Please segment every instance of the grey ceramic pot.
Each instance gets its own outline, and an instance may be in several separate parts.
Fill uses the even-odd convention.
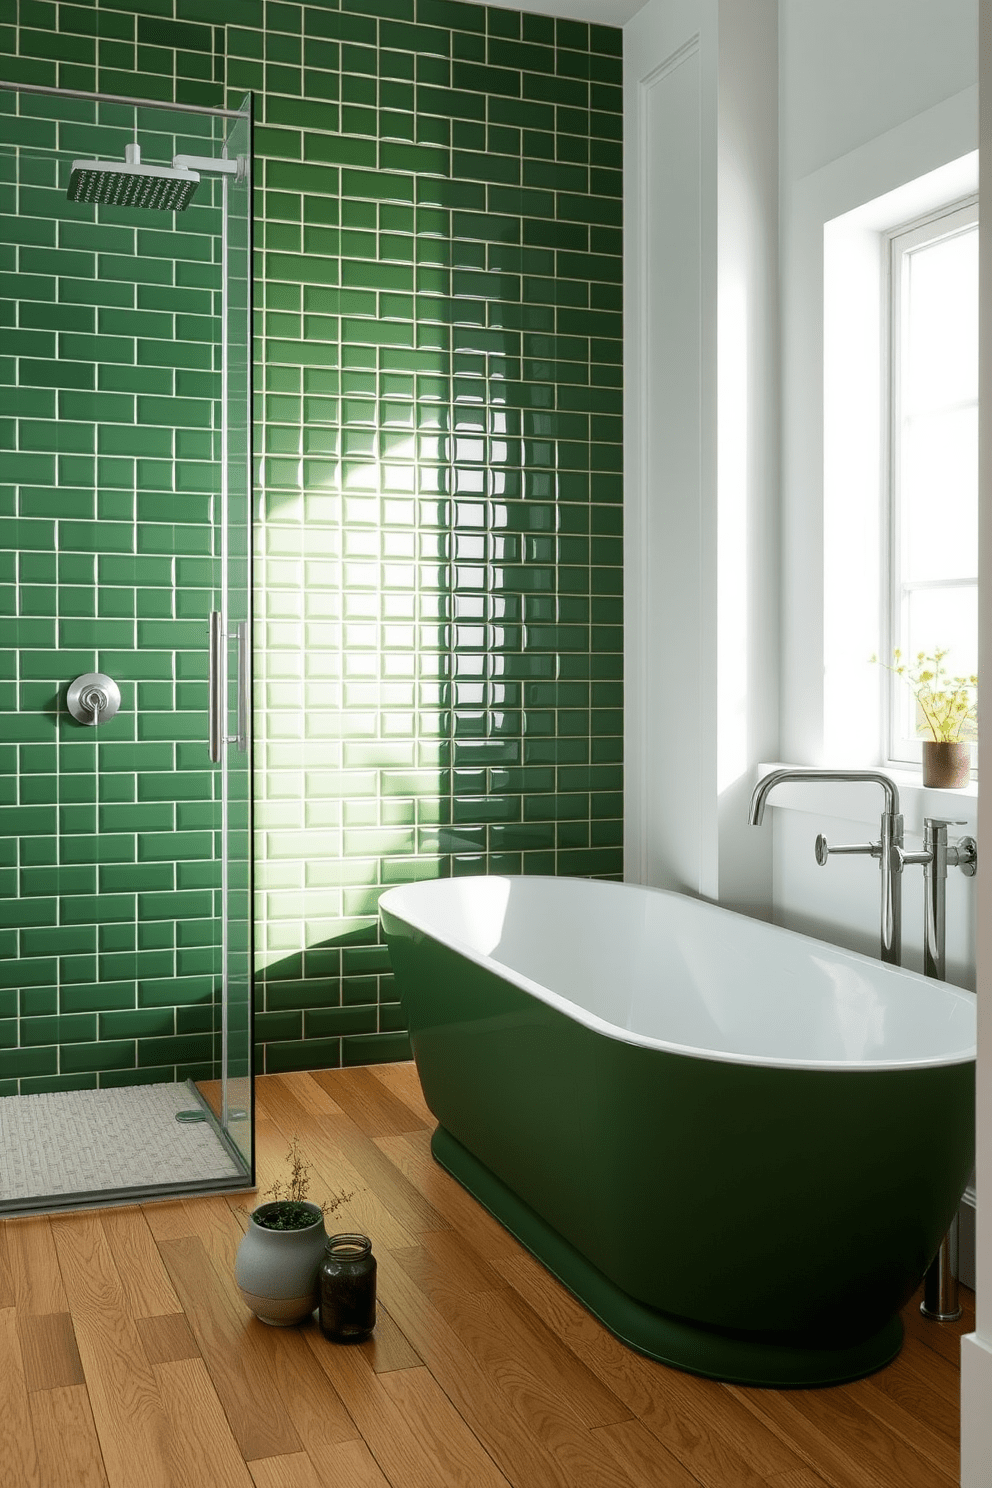
[[[303,1320],[316,1309],[318,1298],[318,1274],[327,1239],[322,1212],[318,1206],[307,1203],[306,1208],[313,1211],[314,1223],[307,1228],[293,1231],[270,1230],[255,1221],[276,1206],[270,1202],[253,1211],[250,1225],[239,1246],[236,1259],[235,1278],[243,1300],[262,1322],[275,1326],[289,1326]]]

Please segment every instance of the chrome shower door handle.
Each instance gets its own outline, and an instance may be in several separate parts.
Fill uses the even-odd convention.
[[[236,746],[241,753],[247,752],[249,732],[250,652],[249,641],[249,624],[247,620],[238,623],[236,627],[238,666],[237,675],[237,723]]]
[[[220,764],[224,739],[224,708],[225,674],[224,640],[221,611],[212,610],[209,617],[208,751],[211,762]]]
[[[248,750],[249,727],[250,651],[248,621],[236,623],[230,636],[236,643],[236,733],[229,735],[227,731],[227,656],[226,643],[229,638],[223,628],[222,612],[214,610],[209,615],[209,674],[208,697],[209,717],[208,728],[210,761],[220,764],[224,743],[234,744],[242,754]]]

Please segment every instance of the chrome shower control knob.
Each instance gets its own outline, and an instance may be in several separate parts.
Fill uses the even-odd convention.
[[[100,712],[107,707],[108,700],[106,693],[93,685],[80,694],[80,703],[83,708],[88,708],[93,715],[94,724],[99,721]]]
[[[71,715],[83,725],[95,726],[114,717],[119,710],[121,702],[120,690],[112,678],[102,673],[82,674],[69,685],[66,696],[66,706]]]

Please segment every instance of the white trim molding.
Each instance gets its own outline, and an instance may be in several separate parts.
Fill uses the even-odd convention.
[[[626,875],[629,880],[700,895],[751,913],[769,913],[771,842],[747,831],[746,810],[752,766],[776,739],[777,408],[778,74],[776,0],[651,0],[625,31],[626,208],[625,235],[625,377]]]
[[[878,559],[881,513],[880,366],[880,264],[875,245],[884,227],[973,189],[978,92],[971,87],[926,110],[793,184],[782,200],[783,281],[782,606],[788,621],[782,632],[782,726],[780,750],[810,765],[850,766],[879,763],[878,683],[866,657],[881,649]],[[859,363],[859,384],[836,352],[843,340]],[[852,711],[872,722],[854,739],[846,722]],[[856,441],[860,446],[856,462],[844,455]],[[858,408],[871,413],[873,436]]]
[[[976,1083],[977,1144],[976,1293],[976,1330],[962,1339],[961,1370],[961,1488],[992,1488],[992,1224],[988,1220],[991,1191],[988,1174],[992,1160],[992,937],[992,874],[978,874],[977,959],[978,1013]],[[986,678],[992,666],[992,232],[984,231],[980,243],[980,384],[979,407],[980,478],[979,520],[979,674]],[[984,0],[979,7],[979,142],[986,161],[992,159],[992,2]],[[979,690],[979,776],[992,768],[992,686]],[[992,224],[992,173],[983,170],[980,183],[980,217]],[[979,827],[979,853],[985,840]]]
[[[513,4],[506,4],[500,7],[529,13],[540,14],[610,26],[624,26],[645,4],[647,0],[514,0]],[[493,0],[469,0],[470,4],[491,5]]]
[[[974,1290],[976,1286],[975,1266],[976,1262],[976,1221],[977,1195],[973,1186],[969,1185],[964,1194],[959,1208],[958,1221],[959,1252],[958,1263],[958,1275],[963,1284]]]
[[[634,189],[625,199],[625,673],[625,724],[626,878],[653,886],[702,892],[698,821],[702,784],[698,749],[688,750],[679,791],[666,787],[674,761],[665,754],[678,741],[674,710],[698,716],[701,673],[709,674],[699,623],[700,511],[703,499],[702,383],[716,374],[705,320],[706,306],[715,302],[715,245],[703,226],[703,178],[714,173],[713,130],[704,128],[701,28],[713,24],[712,3],[667,5],[653,0],[625,33],[625,174]],[[690,830],[679,830],[678,802],[689,803]]]

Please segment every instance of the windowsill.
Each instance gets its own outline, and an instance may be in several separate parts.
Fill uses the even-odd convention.
[[[882,797],[878,786],[871,783],[843,783],[805,782],[801,784],[784,783],[776,787],[767,804],[770,808],[794,810],[862,823],[877,828],[882,806]],[[889,777],[898,788],[905,833],[922,836],[924,815],[963,823],[960,835],[977,831],[978,782],[974,780],[960,789],[923,788],[921,773],[908,769],[882,768],[881,772]],[[755,782],[771,771],[782,768],[811,768],[775,762],[758,764]]]

